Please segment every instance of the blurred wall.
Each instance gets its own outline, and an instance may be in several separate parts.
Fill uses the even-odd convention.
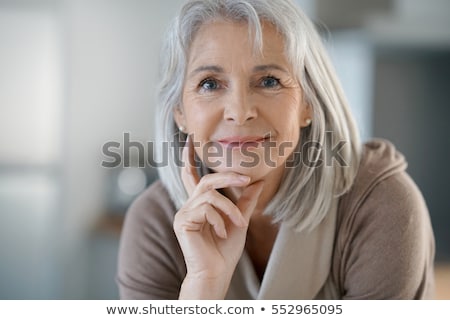
[[[87,256],[88,236],[94,221],[104,212],[105,198],[105,181],[108,170],[101,167],[101,146],[108,141],[122,141],[123,132],[130,132],[132,140],[148,141],[151,136],[153,128],[152,110],[155,88],[158,78],[158,62],[160,42],[164,31],[170,19],[181,1],[172,1],[173,5],[162,5],[157,1],[135,0],[78,0],[66,2],[63,8],[64,47],[66,54],[66,107],[65,120],[66,136],[64,153],[65,187],[66,199],[64,209],[66,219],[64,223],[69,255],[65,258],[65,297],[74,298],[87,296],[88,280],[86,276],[89,261]]]
[[[109,140],[122,141],[123,132],[130,132],[132,140],[148,141],[152,133],[152,108],[158,75],[158,60],[160,43],[163,32],[181,1],[171,1],[171,5],[162,6],[160,2],[140,0],[124,1],[117,0],[37,1],[2,1],[0,3],[0,49],[2,66],[0,103],[5,135],[1,137],[0,180],[0,205],[2,221],[2,237],[2,259],[9,260],[0,267],[0,297],[13,298],[29,297],[42,298],[56,297],[76,299],[89,297],[89,270],[92,244],[90,238],[95,221],[105,212],[105,183],[108,170],[101,167],[101,146]],[[22,187],[34,181],[32,175],[18,176],[14,172],[22,174],[28,170],[43,177],[35,188],[49,190],[45,197],[38,193],[30,195]],[[43,85],[57,92],[50,92],[48,97],[34,99],[30,92],[40,92]],[[19,243],[18,230],[32,230]],[[24,158],[32,158],[22,167],[17,166]],[[36,196],[43,206],[36,206],[32,198]],[[38,270],[45,270],[46,274],[39,278]],[[13,189],[11,183],[17,180],[18,188]],[[40,259],[27,257],[31,252]],[[10,150],[16,143],[15,156]],[[52,257],[53,262],[48,262],[47,255]],[[4,243],[11,243],[8,250]],[[44,184],[50,178],[51,185]],[[42,289],[31,290],[31,286]],[[30,282],[30,277],[38,279]],[[58,77],[56,81],[49,76]]]
[[[14,299],[57,298],[59,294],[61,276],[59,236],[62,178],[60,163],[62,129],[61,125],[62,111],[62,68],[59,18],[55,4],[48,2],[39,4],[19,2],[0,2],[0,222],[0,299],[10,298]]]

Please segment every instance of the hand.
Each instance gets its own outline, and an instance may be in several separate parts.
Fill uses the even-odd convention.
[[[200,179],[194,166],[194,149],[189,137],[182,156],[185,165],[182,169],[182,177],[183,183],[189,195],[189,199],[181,209],[176,213],[174,223],[174,230],[183,253],[187,268],[187,274],[180,293],[180,297],[187,297],[186,293],[193,298],[207,297],[211,299],[222,299],[227,291],[232,275],[244,249],[248,224],[262,190],[263,182],[257,182],[249,185],[250,178],[233,172],[217,173],[208,174]],[[229,187],[240,187],[245,188],[236,204],[216,190]],[[194,291],[202,291],[206,285],[208,293]]]

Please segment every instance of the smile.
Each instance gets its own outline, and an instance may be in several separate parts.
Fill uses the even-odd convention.
[[[264,142],[268,139],[268,137],[254,136],[234,136],[232,137],[228,137],[218,140],[218,142],[222,145],[227,148],[241,148],[256,147],[260,144]]]

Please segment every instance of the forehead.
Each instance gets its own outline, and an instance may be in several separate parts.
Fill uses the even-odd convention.
[[[287,63],[284,38],[271,23],[265,22],[261,22],[262,39],[261,48],[255,40],[255,31],[245,22],[237,22],[219,19],[211,21],[203,24],[196,33],[190,47],[188,61],[188,67],[191,68],[207,61],[213,62],[217,60],[233,60],[233,59],[245,61],[245,59],[270,61],[281,63]]]

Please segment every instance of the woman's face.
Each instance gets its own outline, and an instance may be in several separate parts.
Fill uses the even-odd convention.
[[[247,24],[219,20],[204,25],[200,28],[191,45],[182,97],[182,105],[175,112],[175,118],[178,125],[184,127],[186,132],[191,134],[197,155],[214,171],[219,172],[232,171],[251,176],[253,181],[265,179],[272,176],[281,176],[284,170],[284,164],[295,148],[299,140],[300,128],[307,125],[306,119],[310,117],[310,109],[302,102],[302,91],[291,67],[284,53],[284,39],[271,24],[263,23],[263,51],[254,50],[253,42]]]

